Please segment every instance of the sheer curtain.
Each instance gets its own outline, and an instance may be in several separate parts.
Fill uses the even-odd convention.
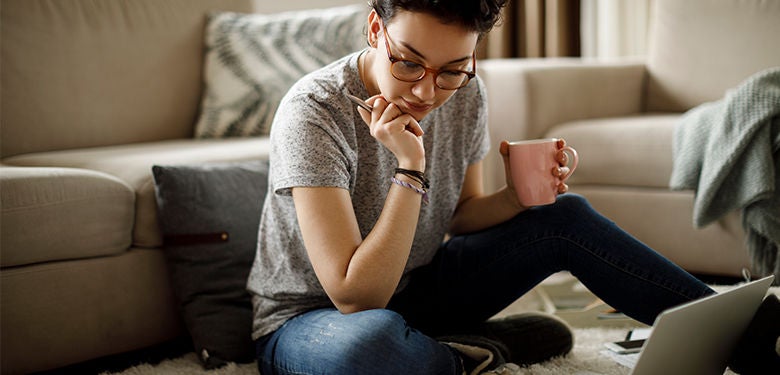
[[[648,31],[652,10],[652,0],[581,0],[581,15],[582,57],[608,58],[628,56],[642,56],[646,55],[648,44]]]

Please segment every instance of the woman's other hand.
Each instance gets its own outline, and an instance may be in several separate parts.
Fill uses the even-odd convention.
[[[556,153],[556,159],[559,163],[559,167],[553,170],[553,175],[559,179],[564,176],[568,174],[570,170],[567,166],[569,159],[567,154],[562,150],[566,145],[566,141],[563,139],[558,139],[556,146],[558,150]],[[565,182],[561,180],[557,186],[557,190],[558,194],[562,194],[568,192],[568,186]]]

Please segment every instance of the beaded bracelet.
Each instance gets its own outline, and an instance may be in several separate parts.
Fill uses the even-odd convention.
[[[429,200],[429,198],[426,190],[417,187],[405,181],[400,180],[395,178],[396,177],[391,177],[391,181],[396,184],[410,189],[421,195],[422,195],[422,203],[424,204],[428,204]]]
[[[402,168],[395,168],[395,174],[402,174],[407,176],[411,178],[420,183],[423,187],[423,189],[430,189],[430,182],[425,176],[423,172],[415,170],[410,170]]]

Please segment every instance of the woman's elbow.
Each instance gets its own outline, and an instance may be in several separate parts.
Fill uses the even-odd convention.
[[[388,301],[374,296],[359,296],[349,293],[346,296],[330,295],[330,298],[337,310],[343,314],[349,314],[369,310],[386,308]]]

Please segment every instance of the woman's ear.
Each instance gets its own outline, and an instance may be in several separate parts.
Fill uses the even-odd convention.
[[[378,35],[382,28],[381,19],[375,10],[371,10],[368,16],[367,27],[367,41],[369,45],[373,48],[377,48]]]

